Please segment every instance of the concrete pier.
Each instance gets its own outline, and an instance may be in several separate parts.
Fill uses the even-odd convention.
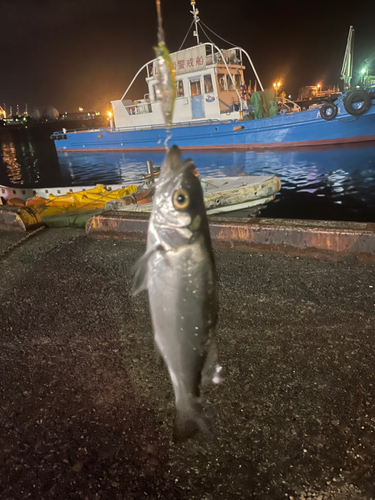
[[[299,255],[332,256],[336,258],[343,258],[349,255],[367,259],[375,260],[375,223],[367,223],[331,221],[297,220],[261,218],[252,218],[246,219],[220,216],[209,217],[211,237],[214,247],[221,248],[232,248],[251,251],[272,252]],[[142,241],[146,241],[149,214],[109,211],[92,217],[86,224],[86,232],[90,236]]]
[[[304,255],[252,251],[247,244],[245,251],[215,248],[219,279],[220,316],[217,331],[217,344],[225,379],[221,385],[204,389],[204,395],[214,422],[212,439],[199,438],[180,444],[171,442],[174,407],[171,386],[165,367],[156,360],[146,294],[131,297],[132,266],[145,249],[142,242],[108,238],[91,238],[79,229],[44,229],[0,257],[0,326],[0,499],[159,499],[359,500],[375,498],[375,264],[359,261],[355,252],[335,253],[336,258],[317,259]],[[21,233],[0,231],[0,253],[25,236]]]

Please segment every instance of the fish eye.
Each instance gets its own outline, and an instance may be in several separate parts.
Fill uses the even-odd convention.
[[[173,199],[172,197],[173,206],[174,206],[176,210],[182,210],[186,209],[189,205],[190,201],[189,196],[187,191],[183,189],[179,189],[173,193]]]

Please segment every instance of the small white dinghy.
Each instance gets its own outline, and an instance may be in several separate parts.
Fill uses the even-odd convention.
[[[235,211],[266,204],[274,199],[276,194],[281,188],[281,182],[279,178],[275,176],[242,176],[238,177],[226,177],[220,178],[210,177],[206,177],[201,181],[204,194],[205,205],[208,214],[212,214]]]
[[[204,195],[205,204],[208,215],[216,214],[241,210],[254,207],[259,207],[273,200],[276,193],[281,189],[281,183],[279,178],[275,176],[270,176],[258,175],[260,176],[220,177],[204,177],[200,179]],[[120,200],[114,200],[106,203],[106,209],[126,211],[149,212],[152,210],[152,202],[139,204],[126,205],[122,205]]]

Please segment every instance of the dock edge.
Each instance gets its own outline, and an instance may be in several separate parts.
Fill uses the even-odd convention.
[[[211,238],[214,247],[231,248],[242,250],[296,254],[323,255],[347,256],[354,255],[375,260],[375,223],[364,223],[358,222],[257,218],[244,219],[231,217],[213,216],[209,218]],[[133,213],[128,213],[117,211],[109,211],[90,218],[86,224],[86,234],[90,237],[101,237],[123,239],[139,241],[146,241],[149,214]]]

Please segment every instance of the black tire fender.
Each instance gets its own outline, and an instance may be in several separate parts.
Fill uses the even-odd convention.
[[[364,113],[370,108],[371,104],[371,98],[368,92],[364,90],[360,90],[356,91],[351,91],[343,100],[345,110],[350,114],[354,116],[358,116]],[[353,104],[362,101],[365,103],[359,108],[353,108]]]
[[[337,116],[338,110],[337,106],[335,104],[329,103],[325,103],[320,109],[320,114],[322,118],[329,121],[329,120],[333,120]]]

